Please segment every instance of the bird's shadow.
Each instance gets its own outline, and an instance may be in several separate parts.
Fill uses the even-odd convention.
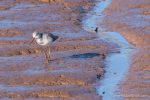
[[[72,58],[92,58],[97,56],[101,56],[100,55],[99,53],[85,53],[81,54],[75,54],[69,57]]]
[[[98,56],[102,56],[103,59],[105,59],[105,54],[93,53],[84,53],[80,54],[75,54],[68,57],[62,57],[58,59],[53,59],[49,60],[49,62],[54,61],[61,59],[65,59],[74,58],[83,58],[84,59],[89,58],[93,58]]]

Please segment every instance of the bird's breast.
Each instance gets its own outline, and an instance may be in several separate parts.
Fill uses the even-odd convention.
[[[47,38],[43,39],[44,38],[40,39],[36,39],[36,42],[40,45],[47,45],[53,40],[51,39],[45,39]]]

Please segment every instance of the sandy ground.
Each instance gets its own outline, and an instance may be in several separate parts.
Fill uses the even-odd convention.
[[[109,30],[117,31],[121,33],[129,42],[137,48],[137,50],[135,54],[133,55],[132,60],[131,66],[129,71],[125,79],[122,83],[121,89],[122,93],[122,97],[123,95],[125,98],[125,100],[149,100],[150,98],[150,51],[150,1],[148,0],[112,0],[112,2],[110,6],[104,12],[106,16],[105,18],[105,22],[104,26]]]
[[[21,100],[22,99],[37,100],[45,100],[49,99],[54,100],[100,100],[101,97],[97,95],[95,89],[95,85],[99,80],[96,76],[102,76],[104,72],[103,69],[103,61],[107,55],[111,50],[115,46],[111,46],[107,43],[94,39],[96,38],[96,34],[89,33],[83,30],[80,25],[81,19],[90,8],[92,5],[92,0],[52,0],[48,3],[37,2],[36,0],[1,0],[0,3],[0,99],[4,100],[13,98]],[[35,43],[31,46],[28,44],[31,39],[31,35],[34,30],[44,32],[52,32],[60,37],[58,41],[51,45],[51,55],[52,59],[50,60],[48,65],[43,65],[44,59],[44,55],[41,51],[39,46]],[[40,0],[46,2],[46,0]]]

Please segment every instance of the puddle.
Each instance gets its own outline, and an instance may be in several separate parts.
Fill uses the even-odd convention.
[[[41,69],[42,70],[38,69],[40,70],[36,69],[31,69],[31,68],[23,72],[24,74],[31,75],[40,74],[45,73],[45,70]]]
[[[0,28],[11,28],[18,27],[22,27],[33,24],[38,24],[38,22],[34,21],[32,21],[28,22],[28,23],[24,21],[12,20],[0,20]]]
[[[16,10],[19,9],[17,10],[22,9],[27,9],[36,7],[37,6],[30,3],[22,2],[24,3],[18,3],[13,7],[9,10]]]
[[[100,54],[96,53],[85,53],[83,54],[76,54],[69,57],[74,58],[92,58],[98,56],[100,56]]]
[[[53,71],[50,71],[50,73],[58,74],[61,73],[63,74],[64,72],[64,74],[69,72],[70,73],[77,73],[81,70],[77,69],[66,69],[62,68],[64,69],[57,69]]]
[[[0,28],[5,28],[9,27],[10,28],[18,26],[22,26],[26,24],[25,23],[13,20],[1,20],[0,23],[0,25],[1,23]]]
[[[31,87],[27,86],[10,86],[2,84],[0,84],[0,87],[1,91],[6,91],[13,92],[22,91],[26,91],[31,89]]]
[[[11,37],[0,37],[0,40],[3,41],[16,41],[23,40],[27,40],[25,37],[15,36]]]
[[[127,41],[120,33],[116,32],[109,32],[105,31],[105,28],[101,27],[99,27],[102,23],[103,25],[103,17],[104,19],[103,11],[111,2],[111,0],[97,0],[96,5],[91,12],[88,13],[85,20],[83,20],[83,27],[86,31],[93,32],[97,35],[99,40],[102,40],[107,42],[111,44],[111,43],[115,44],[119,46],[120,47],[116,49],[121,53],[113,53],[108,55],[105,60],[105,69],[106,73],[104,74],[104,78],[100,81],[100,85],[101,86],[97,87],[97,93],[102,96],[102,100],[122,100],[123,98],[119,93],[119,89],[118,89],[120,82],[124,77],[127,72],[130,65],[131,58],[132,52],[134,47],[127,42]],[[96,34],[95,30],[96,26],[97,28],[98,26],[98,31]]]

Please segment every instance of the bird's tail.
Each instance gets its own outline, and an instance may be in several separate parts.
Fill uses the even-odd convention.
[[[56,40],[59,38],[59,37],[50,33],[50,35],[49,33],[50,37],[52,37],[54,42]]]
[[[59,37],[54,35],[54,41],[58,39]]]

